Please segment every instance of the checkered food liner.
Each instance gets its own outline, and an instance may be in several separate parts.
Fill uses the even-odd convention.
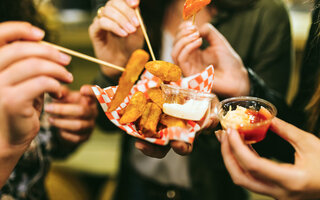
[[[93,90],[103,110],[108,118],[117,126],[128,133],[128,134],[138,138],[155,144],[162,145],[167,145],[170,140],[178,140],[186,142],[192,144],[194,140],[196,132],[200,130],[200,125],[193,121],[189,120],[187,123],[187,130],[179,127],[172,127],[163,129],[159,131],[161,138],[144,137],[138,130],[135,123],[130,123],[123,125],[119,123],[120,118],[119,111],[126,107],[134,93],[137,91],[140,91],[146,93],[149,88],[159,87],[161,80],[145,70],[141,78],[132,88],[129,94],[122,103],[115,111],[111,112],[107,112],[108,108],[115,93],[117,89],[117,86],[113,86],[102,89],[98,86],[91,87]],[[171,84],[177,85],[183,88],[195,89],[204,92],[210,92],[213,86],[214,70],[213,66],[211,64],[202,72],[189,77],[183,78],[177,82]]]

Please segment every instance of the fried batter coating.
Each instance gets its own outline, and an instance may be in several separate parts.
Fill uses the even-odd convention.
[[[180,80],[181,76],[182,73],[180,68],[178,66],[168,62],[162,61],[156,60],[158,61],[151,61],[146,64],[145,67],[148,71],[157,77],[159,77],[162,81],[167,82],[175,82],[179,80]]]
[[[142,114],[145,108],[147,101],[147,100],[143,92],[137,91],[132,97],[127,107],[126,108],[124,113],[120,119],[120,124],[124,124],[136,121]]]
[[[164,102],[164,98],[162,92],[163,91],[159,88],[152,88],[148,89],[147,93],[150,99],[155,103],[162,109],[163,107]]]
[[[149,54],[143,50],[139,49],[135,51],[134,51],[131,56],[126,66],[125,70],[122,74],[119,80],[119,85],[117,90],[116,93],[111,101],[110,108],[109,106],[108,112],[112,112],[113,111],[124,101],[125,97],[129,94],[132,87],[139,77],[144,68],[144,65],[148,62],[149,58]]]
[[[168,127],[168,128],[171,127],[177,127],[186,128],[186,124],[185,120],[178,118],[174,117],[164,114],[162,114],[160,119],[160,123]]]
[[[140,130],[144,136],[149,137],[161,138],[160,137],[160,136],[157,132],[157,127],[162,111],[160,107],[156,104],[152,102],[148,102],[140,120],[139,126]]]

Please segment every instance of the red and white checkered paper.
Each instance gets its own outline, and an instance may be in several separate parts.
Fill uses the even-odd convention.
[[[111,112],[107,112],[108,108],[118,86],[113,86],[102,89],[98,86],[91,87],[95,94],[107,117],[117,126],[128,133],[128,134],[141,139],[155,144],[162,145],[167,145],[170,140],[178,140],[186,142],[192,144],[194,140],[196,132],[200,130],[200,125],[193,121],[190,120],[186,123],[188,124],[187,129],[176,127],[166,128],[159,131],[161,138],[155,138],[145,137],[137,131],[137,126],[133,123],[129,123],[122,126],[119,122],[120,118],[119,111],[127,106],[131,98],[136,91],[140,91],[146,93],[149,88],[158,87],[160,84],[160,79],[156,77],[147,71],[145,71],[136,85],[134,85],[129,94],[122,103],[115,111]],[[213,86],[214,70],[213,66],[211,64],[202,72],[189,77],[183,78],[179,81],[171,84],[177,85],[183,88],[195,89],[204,92],[210,92]]]

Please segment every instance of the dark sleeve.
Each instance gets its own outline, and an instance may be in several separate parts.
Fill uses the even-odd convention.
[[[270,3],[260,3],[262,4],[257,17],[259,22],[256,28],[252,45],[252,48],[250,48],[249,59],[248,58],[249,63],[244,64],[248,66],[252,66],[252,68],[265,82],[268,86],[283,96],[286,96],[289,84],[289,80],[291,72],[291,68],[293,63],[293,50],[291,32],[289,17],[285,5],[279,1],[270,1]]]
[[[278,93],[272,89],[268,88],[262,79],[260,78],[249,68],[248,69],[251,87],[251,96],[255,96],[266,100],[270,102],[275,105],[278,111],[277,117],[285,121],[289,122],[293,121],[291,117],[293,113],[287,104],[283,96]],[[286,141],[276,134],[269,130],[265,139],[258,143],[253,145],[256,150],[261,156],[268,157],[272,157],[285,162],[294,162],[294,150],[292,146]]]
[[[119,128],[113,124],[107,117],[102,109],[100,105],[98,105],[98,115],[96,121],[97,125],[102,129],[106,131],[111,131],[116,130]],[[102,74],[103,73],[99,72],[94,81],[94,84],[100,86],[98,87],[104,88],[110,86],[116,85],[118,84]]]

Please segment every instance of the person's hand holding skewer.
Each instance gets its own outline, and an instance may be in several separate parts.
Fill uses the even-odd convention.
[[[138,18],[135,13],[135,9],[139,4],[139,0],[109,0],[106,5],[98,10],[98,15],[94,20],[89,30],[90,35],[97,58],[107,61],[120,66],[125,66],[126,63],[133,51],[139,48],[143,48],[144,40],[143,34],[140,28],[140,24]],[[112,69],[106,69],[102,68],[102,72],[106,75],[110,77],[114,77],[114,75],[118,75],[120,72]]]

